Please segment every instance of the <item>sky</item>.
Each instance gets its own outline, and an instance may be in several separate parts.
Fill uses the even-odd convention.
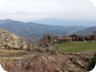
[[[0,0],[0,19],[8,19],[8,18],[17,20],[26,21],[34,21],[43,19],[48,18],[55,18],[67,20],[96,20],[96,0]]]

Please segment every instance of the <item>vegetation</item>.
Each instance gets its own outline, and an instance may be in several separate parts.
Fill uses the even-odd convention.
[[[92,69],[94,65],[92,64],[94,64],[94,60],[93,55],[94,52],[89,52],[87,55],[85,51],[85,54],[82,53],[78,54],[79,53],[60,54],[61,53],[54,54],[42,52],[35,52],[37,51],[33,52],[24,50],[12,50],[0,49],[0,60],[4,65],[5,70],[7,70],[9,72],[66,72],[64,71],[68,72],[66,71],[71,72],[87,72],[87,71]],[[82,51],[83,51],[82,47],[86,49],[87,50],[85,47],[89,48],[89,50],[92,50],[93,49],[93,51],[96,47],[96,42],[90,43],[92,42],[71,42],[69,43],[55,44],[54,47],[55,45],[57,49],[57,46],[62,48],[56,50],[60,50],[62,51],[60,52],[64,52],[65,50],[61,50],[61,49],[69,48],[70,49],[68,50],[73,50],[69,47],[74,48],[73,51],[77,50],[81,51],[79,49],[75,49],[79,47],[80,48],[81,46]],[[91,58],[92,60],[90,63]],[[91,48],[89,47],[92,47],[92,49]],[[72,51],[70,51],[68,51],[70,52]]]
[[[7,61],[9,60],[5,61],[3,59],[2,63],[3,62],[5,66],[5,70],[7,70],[9,72],[87,72],[90,67],[91,69],[91,65],[89,65],[89,63],[92,58],[93,54],[92,53],[94,52],[87,54],[82,54],[84,53],[76,54],[78,53],[72,54],[73,53],[67,54],[67,53],[65,54],[51,55],[44,53],[43,54],[39,53],[35,53],[31,55],[28,55],[22,59],[17,60],[15,59],[11,61]]]
[[[7,61],[17,59],[21,59],[30,53],[24,50],[10,50],[0,49],[0,60],[5,61]]]
[[[96,50],[96,42],[81,42],[67,41],[71,38],[66,36],[60,38],[61,40],[61,42],[59,42],[57,38],[50,34],[44,34],[42,38],[39,40],[31,44],[29,40],[29,43],[26,42],[21,39],[18,38],[18,36],[16,36],[7,32],[7,34],[4,30],[2,31],[1,29],[1,33],[0,41],[1,39],[0,52],[0,61],[3,67],[9,72],[87,72],[87,71],[92,69],[96,60],[95,51],[93,51],[91,52],[90,50]],[[69,53],[71,52],[81,52],[81,53]],[[58,53],[60,52],[70,52],[68,53]],[[59,52],[53,49],[56,48]],[[55,45],[51,48],[51,47],[53,44]],[[79,38],[78,36],[75,38]],[[55,44],[53,43],[57,43],[59,44]],[[86,52],[88,50],[90,51],[88,52]],[[84,52],[82,52],[80,51],[86,51]],[[56,39],[57,41],[57,42],[55,41]],[[40,42],[40,47],[39,45]],[[83,38],[82,36],[81,38]],[[74,35],[73,36],[74,38]]]
[[[79,52],[91,50],[96,50],[96,42],[69,42],[71,43],[67,43],[55,44],[53,47],[60,52]]]
[[[40,46],[47,47],[50,45],[48,44],[52,44],[54,40],[54,36],[50,34],[44,34],[39,43]]]

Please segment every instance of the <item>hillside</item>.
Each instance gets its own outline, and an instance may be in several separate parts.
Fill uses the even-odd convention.
[[[95,64],[96,56],[95,51],[90,51],[92,52],[87,52],[71,53],[62,53],[64,54],[56,53],[52,53],[54,52],[48,53],[38,52],[28,53],[24,53],[24,55],[18,55],[20,56],[16,58],[15,56],[14,58],[14,53],[12,57],[12,54],[10,58],[10,55],[6,57],[4,56],[1,58],[0,59],[4,65],[5,66],[5,70],[7,70],[9,72],[87,72],[92,69],[93,69],[94,65],[95,66],[94,62]],[[20,52],[14,52],[18,54]],[[0,57],[1,55],[3,53],[0,53]],[[8,55],[8,50],[7,53]]]
[[[3,29],[0,29],[0,49],[26,49],[27,47],[27,43],[22,39],[18,36],[14,34],[12,34],[12,33],[7,31]]]
[[[31,47],[34,48],[30,51],[26,50],[23,49],[27,48],[27,43],[18,36],[14,34],[3,29],[0,29],[0,65],[2,62],[3,67],[9,72],[87,72],[92,69],[95,65],[96,57],[96,50],[87,51],[79,52],[66,52],[68,51],[60,53],[58,50],[54,50],[56,49],[49,47],[51,48],[45,48],[47,47],[43,48],[39,47],[35,48]],[[80,47],[76,46],[75,45],[75,48],[73,43],[73,46],[71,45],[73,48],[74,46],[75,50]],[[67,44],[69,45],[65,47],[69,49],[68,46],[69,46],[70,48],[70,44]],[[92,44],[87,46],[87,47],[91,46],[92,48],[93,44],[92,46],[93,42]],[[14,48],[9,50],[8,50],[9,48]],[[77,45],[77,43],[75,44],[76,45]],[[79,46],[81,46],[80,44]]]
[[[79,26],[72,26],[68,27],[58,26],[47,25],[35,23],[34,22],[30,22],[24,23],[25,22],[16,21],[8,19],[6,20],[0,20],[0,27],[5,29],[17,35],[22,37],[31,39],[35,38],[39,38],[40,37],[44,34],[46,33],[50,33],[56,35],[60,35],[69,34],[77,31],[85,28],[86,27],[83,28]]]
[[[90,27],[76,32],[76,33],[81,35],[85,35],[89,34],[90,35],[94,33],[95,30],[96,32],[96,26],[92,27]]]

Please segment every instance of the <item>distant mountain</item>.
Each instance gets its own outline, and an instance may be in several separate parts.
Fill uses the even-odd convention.
[[[95,32],[93,31],[96,31],[96,26],[92,27],[90,27],[76,32],[77,34],[84,35],[91,35]]]
[[[86,27],[90,26],[88,27],[92,26],[96,26],[96,21],[94,20],[95,21],[89,20],[83,20],[85,21],[81,20],[66,20],[55,18],[45,18],[47,19],[42,19],[34,22],[45,24],[55,25],[68,26],[88,26]]]
[[[26,38],[32,39],[41,37],[43,34],[48,33],[56,35],[61,35],[68,34],[81,30],[85,28],[86,27],[74,26],[66,27],[60,26],[56,26],[48,25],[40,24],[32,22],[26,22],[28,23],[17,21],[13,21],[15,20],[6,19],[8,20],[0,20],[0,27],[5,29],[13,33],[18,35],[19,36]]]

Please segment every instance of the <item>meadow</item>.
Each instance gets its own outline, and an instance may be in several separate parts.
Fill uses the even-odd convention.
[[[63,52],[80,52],[87,51],[91,51],[94,50],[92,51],[96,50],[96,42],[94,41],[95,42],[89,41],[91,42],[87,41],[89,42],[81,42],[77,41],[79,42],[73,41],[75,42],[65,43],[58,43],[54,44],[54,46],[53,47],[58,51],[62,53]]]

